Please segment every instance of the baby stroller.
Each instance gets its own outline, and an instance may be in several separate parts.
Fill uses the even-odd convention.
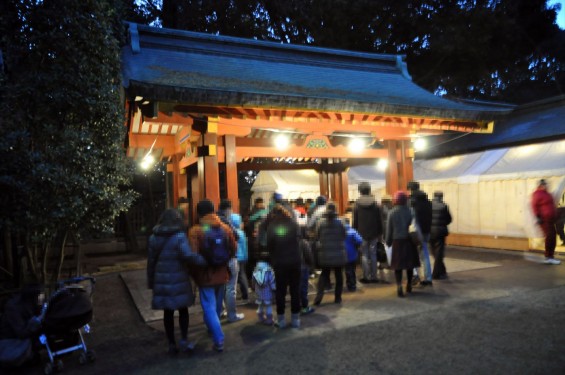
[[[63,362],[59,357],[75,351],[80,351],[79,364],[95,361],[95,352],[87,349],[82,333],[89,333],[90,329],[89,324],[93,316],[91,297],[94,290],[95,279],[91,277],[76,277],[68,280],[58,281],[56,290],[51,296],[43,308],[42,332],[39,338],[41,344],[45,346],[49,359],[44,368],[44,374],[49,375],[55,371],[63,371]]]

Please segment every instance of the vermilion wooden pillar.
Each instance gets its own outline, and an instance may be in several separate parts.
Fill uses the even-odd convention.
[[[397,146],[397,141],[393,140],[385,141],[388,151],[388,167],[386,171],[386,188],[387,194],[392,195],[400,189],[398,174]]]
[[[413,181],[413,165],[411,147],[411,141],[407,140],[408,141],[402,141],[401,146],[401,154],[402,176],[402,180],[400,184],[401,189],[406,190],[408,182]]]
[[[199,124],[203,133],[200,140],[200,147],[198,147],[198,172],[200,199],[206,198],[212,201],[217,209],[220,199],[219,170],[218,162],[217,151],[218,136],[217,135],[217,123],[209,121],[203,127]]]
[[[324,169],[319,172],[320,190],[320,195],[324,196],[329,197],[328,180],[328,175],[327,171]]]
[[[238,180],[237,164],[236,153],[236,143],[234,135],[227,135],[224,137],[225,157],[226,188],[227,193],[227,197],[232,203],[232,208],[233,212],[239,212]]]
[[[349,187],[347,169],[338,173],[339,187],[340,194],[339,195],[339,212],[343,215],[348,206],[349,198],[348,193]]]

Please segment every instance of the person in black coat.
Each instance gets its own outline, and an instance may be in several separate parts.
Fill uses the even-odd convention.
[[[432,274],[428,243],[430,236],[432,216],[432,203],[428,198],[426,193],[420,190],[420,185],[417,181],[412,181],[407,185],[411,193],[409,202],[410,206],[413,210],[420,233],[418,235],[419,245],[424,268],[424,279],[419,283],[423,286],[432,285]],[[414,269],[415,277],[415,282],[419,281],[418,271]]]
[[[189,322],[188,307],[194,304],[194,297],[189,270],[187,264],[206,266],[206,262],[202,255],[193,252],[188,242],[181,214],[177,209],[167,209],[160,217],[158,225],[154,227],[153,232],[148,243],[147,278],[149,288],[153,290],[152,308],[156,310],[164,310],[164,326],[169,345],[169,353],[174,354],[178,353],[174,332],[174,311],[179,310],[179,324],[181,332],[181,340],[178,345],[182,351],[190,351],[195,346],[187,340]]]
[[[276,203],[266,219],[266,234],[267,246],[270,256],[270,262],[273,268],[275,274],[276,292],[275,297],[276,301],[277,319],[276,325],[280,328],[286,327],[285,314],[285,301],[288,288],[290,292],[291,302],[291,326],[294,328],[300,328],[300,283],[302,258],[299,245],[300,233],[300,228],[292,213],[281,203]]]
[[[430,237],[430,244],[435,260],[432,275],[433,279],[447,279],[447,274],[444,262],[445,250],[445,239],[448,234],[448,230],[447,226],[451,223],[452,219],[448,206],[443,201],[443,192],[439,191],[435,191],[432,203],[432,219]]]
[[[366,182],[361,182],[358,187],[359,192],[361,195],[356,201],[353,209],[352,226],[363,237],[363,242],[360,248],[363,276],[360,282],[365,283],[378,282],[377,277],[377,247],[379,242],[382,241],[383,229],[381,209],[375,199],[371,194],[371,189],[370,184]]]
[[[317,227],[316,234],[317,243],[316,250],[318,254],[317,260],[322,272],[318,280],[317,294],[313,304],[320,305],[324,294],[325,286],[329,279],[330,272],[333,268],[335,275],[335,285],[334,294],[335,296],[334,303],[341,303],[342,299],[343,281],[343,268],[347,263],[347,256],[345,246],[345,241],[347,234],[346,230],[342,222],[337,216],[335,203],[331,202],[326,205],[325,212]]]

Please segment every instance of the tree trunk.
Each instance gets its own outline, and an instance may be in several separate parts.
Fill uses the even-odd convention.
[[[122,213],[124,220],[124,232],[126,247],[126,251],[130,253],[135,253],[139,252],[139,246],[137,242],[136,234],[132,223],[130,219],[130,215],[127,213]]]
[[[52,276],[52,279],[53,283],[57,282],[61,274],[64,261],[65,253],[65,248],[68,236],[68,231],[65,231],[62,240],[60,244],[60,250],[56,271]]]

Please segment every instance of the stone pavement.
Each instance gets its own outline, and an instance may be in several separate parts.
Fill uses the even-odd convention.
[[[226,349],[221,355],[213,351],[200,314],[196,309],[190,314],[189,337],[198,342],[194,354],[169,357],[166,353],[166,344],[160,320],[143,318],[149,300],[141,301],[134,294],[147,295],[140,270],[117,272],[98,276],[94,302],[94,317],[91,334],[86,336],[87,345],[96,351],[98,359],[93,363],[80,366],[75,355],[64,358],[66,374],[214,374],[218,373],[241,374],[366,374],[565,374],[565,265],[550,266],[539,263],[540,255],[450,247],[448,251],[447,266],[451,278],[443,281],[434,281],[434,287],[417,287],[412,295],[402,299],[397,298],[392,276],[387,270],[381,275],[393,283],[366,284],[358,292],[344,294],[342,305],[333,304],[333,296],[328,295],[314,314],[302,318],[302,329],[278,329],[257,324],[253,305],[239,305],[238,310],[246,315],[243,321],[223,325],[226,336]],[[18,371],[24,374],[41,373],[41,367]],[[127,276],[137,272],[137,287]]]

